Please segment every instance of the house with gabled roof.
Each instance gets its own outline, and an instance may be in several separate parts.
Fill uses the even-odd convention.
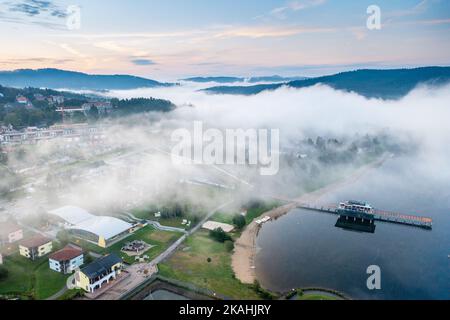
[[[46,237],[39,235],[37,235],[22,241],[19,244],[19,253],[23,256],[34,261],[50,253],[53,249],[53,245],[52,240]]]
[[[84,255],[82,250],[80,249],[69,246],[66,247],[54,253],[49,256],[49,266],[51,270],[64,274],[70,274],[77,270],[77,269],[83,265],[84,261]]]
[[[122,259],[118,256],[116,254],[112,253],[96,260],[80,270],[75,273],[75,284],[78,288],[90,293],[94,293],[98,289],[114,280],[121,274],[123,267],[123,263]]]
[[[23,239],[23,228],[14,223],[8,221],[6,222],[1,222],[0,225],[0,245],[10,244],[18,241]]]

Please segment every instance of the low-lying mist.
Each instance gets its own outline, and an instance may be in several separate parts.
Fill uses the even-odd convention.
[[[122,98],[151,97],[169,99],[178,106],[174,111],[164,114],[135,115],[127,118],[105,121],[99,124],[104,128],[104,142],[100,145],[54,141],[26,148],[22,153],[10,155],[8,164],[22,180],[13,182],[18,185],[26,185],[25,195],[15,198],[14,209],[4,210],[15,215],[23,215],[37,213],[62,205],[74,205],[104,213],[127,210],[133,207],[161,201],[188,201],[209,209],[229,198],[237,199],[236,208],[251,198],[266,194],[294,196],[318,186],[311,183],[315,180],[332,181],[361,165],[363,157],[347,157],[341,162],[342,154],[354,149],[356,155],[369,141],[382,151],[402,154],[412,168],[437,179],[450,178],[450,152],[447,147],[450,142],[450,86],[436,88],[424,86],[418,88],[400,100],[367,99],[356,94],[343,92],[324,86],[296,89],[286,87],[252,96],[211,95],[198,90],[203,87],[191,84],[175,87],[107,92],[105,96]],[[172,131],[181,127],[192,131],[194,121],[202,121],[207,128],[230,129],[253,129],[264,128],[280,130],[281,161],[279,175],[272,177],[261,177],[255,167],[247,166],[193,166],[173,164],[169,153],[174,143],[170,139]],[[214,190],[185,183],[194,179],[226,185],[229,189]],[[318,136],[326,142],[325,148],[318,146]],[[1,184],[14,184],[5,177]],[[373,152],[367,147],[369,159]]]

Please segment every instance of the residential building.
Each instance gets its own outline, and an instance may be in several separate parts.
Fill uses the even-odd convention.
[[[68,246],[50,255],[49,260],[49,265],[50,269],[63,274],[71,274],[84,263],[84,256],[82,250]]]
[[[100,258],[85,267],[79,271],[75,273],[75,286],[87,292],[92,293],[99,289],[103,286],[116,279],[120,275],[122,271],[123,265],[122,259],[115,254],[110,254]]]
[[[21,95],[19,95],[16,97],[16,101],[21,104],[28,104],[28,99],[25,97]]]
[[[19,253],[23,256],[34,261],[41,257],[42,257],[51,252],[53,248],[52,240],[47,238],[40,235],[38,235],[31,238],[22,241],[19,245]]]
[[[52,104],[60,104],[64,103],[64,96],[51,96],[47,98],[48,102]]]
[[[64,113],[68,114],[72,114],[76,112],[79,112],[84,113],[85,110],[81,107],[77,107],[67,106],[65,107],[60,107],[56,109],[56,112]]]
[[[88,114],[91,108],[95,106],[97,108],[98,112],[100,115],[104,115],[109,113],[112,111],[113,107],[110,102],[89,102],[84,104],[83,103],[82,107],[86,115]]]
[[[16,242],[23,239],[23,229],[19,226],[11,222],[3,222],[1,223],[0,224],[0,245],[9,244]]]
[[[46,98],[41,94],[37,93],[38,94],[34,94],[34,98],[38,101],[45,101]]]

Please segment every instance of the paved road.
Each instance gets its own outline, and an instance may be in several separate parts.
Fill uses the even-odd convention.
[[[187,233],[188,232],[184,229],[175,227],[165,226],[161,225],[158,221],[150,220],[145,220],[147,223],[151,225],[155,228],[162,231],[179,232],[183,233]],[[128,216],[126,217],[130,218],[136,222],[139,222],[143,220],[138,218],[131,213],[129,212],[124,212],[123,215]]]

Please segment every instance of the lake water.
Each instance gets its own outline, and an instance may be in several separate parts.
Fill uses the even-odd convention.
[[[300,287],[321,287],[335,289],[355,299],[450,299],[450,205],[450,181],[441,176],[432,176],[425,170],[413,167],[404,159],[391,159],[381,167],[370,172],[360,180],[320,199],[320,203],[328,204],[350,199],[367,201],[377,208],[432,217],[434,221],[433,231],[399,225],[376,222],[376,229],[374,233],[355,232],[335,227],[337,216],[300,210],[295,210],[275,221],[270,222],[263,226],[256,242],[260,249],[255,262],[257,276],[262,285],[272,290],[283,291]],[[369,276],[366,272],[369,265],[378,265],[381,269],[381,290],[370,291],[367,287],[366,283]]]

